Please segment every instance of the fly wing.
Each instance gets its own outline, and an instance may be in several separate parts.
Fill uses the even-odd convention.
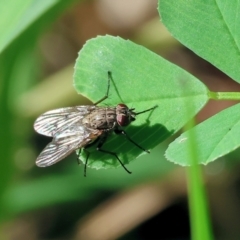
[[[83,147],[94,141],[96,139],[102,134],[102,131],[89,129],[82,126],[76,125],[69,128],[64,131],[60,131],[63,129],[60,129],[59,133],[56,134],[51,142],[46,146],[42,152],[41,152],[36,161],[36,165],[39,167],[47,167],[52,165],[60,161],[72,153],[73,151]]]
[[[35,131],[43,135],[52,137],[61,129],[67,128],[72,125],[76,123],[80,124],[82,118],[96,108],[95,106],[93,106],[85,105],[81,106],[61,108],[49,111],[39,116],[36,120],[34,124],[34,127]]]

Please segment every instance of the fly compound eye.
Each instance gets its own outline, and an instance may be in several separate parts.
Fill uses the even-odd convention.
[[[128,115],[127,114],[123,114],[119,113],[119,115],[118,113],[116,119],[118,124],[123,127],[128,125],[132,122],[131,121]]]

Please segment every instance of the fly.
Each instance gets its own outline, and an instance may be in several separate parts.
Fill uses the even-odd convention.
[[[134,121],[137,115],[153,110],[156,106],[140,112],[134,112],[134,108],[128,108],[126,104],[121,103],[114,107],[102,107],[96,106],[108,98],[110,84],[111,72],[108,70],[108,83],[106,95],[98,101],[92,105],[86,105],[71,107],[61,108],[49,111],[39,116],[34,123],[34,128],[37,133],[54,138],[51,142],[47,145],[37,158],[36,163],[37,167],[48,167],[60,161],[69,155],[74,151],[83,149],[87,152],[84,170],[84,176],[86,176],[86,167],[90,153],[86,149],[94,144],[97,144],[96,150],[114,156],[128,173],[131,173],[119,158],[116,153],[106,150],[102,148],[109,134],[113,132],[124,135],[129,141],[137,147],[146,152],[149,153],[149,151],[145,149],[131,139],[128,135],[122,128],[129,125],[133,121]],[[78,162],[79,160],[79,153],[78,155]]]

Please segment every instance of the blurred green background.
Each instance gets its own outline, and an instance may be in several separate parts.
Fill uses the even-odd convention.
[[[60,107],[88,104],[90,101],[77,94],[72,85],[73,67],[78,53],[82,46],[88,39],[101,35],[112,35],[131,40],[148,48],[189,71],[203,81],[212,91],[239,91],[239,86],[208,63],[199,58],[172,38],[161,23],[157,10],[157,1],[136,0],[132,1],[108,0],[89,1],[63,0],[26,0],[19,2],[15,0],[4,1],[0,0],[0,99],[0,219],[0,239],[144,239],[171,239],[189,239],[189,225],[186,195],[187,191],[184,169],[168,162],[163,156],[168,140],[157,147],[148,155],[144,155],[126,167],[134,173],[129,176],[123,169],[101,170],[87,169],[87,177],[83,177],[83,166],[77,166],[75,153],[65,160],[48,168],[40,169],[35,166],[35,158],[51,139],[39,135],[33,131],[33,122],[44,111]],[[219,239],[239,239],[240,234],[239,221],[240,186],[239,169],[239,150],[205,167],[204,171],[215,235]],[[199,122],[234,103],[231,102],[210,102],[196,118]]]

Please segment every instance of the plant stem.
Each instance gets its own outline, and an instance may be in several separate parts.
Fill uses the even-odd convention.
[[[198,163],[198,156],[197,152],[198,152],[196,141],[196,137],[193,131],[189,131],[189,137],[192,141],[189,141],[189,150],[190,164],[191,166],[187,168],[188,193],[189,205],[190,214],[191,236],[191,240],[212,240],[213,236],[208,208],[206,193],[202,172],[202,167]],[[193,118],[185,128],[191,128],[196,124]]]
[[[219,100],[240,100],[240,92],[213,92],[209,91],[209,97],[210,99]]]

